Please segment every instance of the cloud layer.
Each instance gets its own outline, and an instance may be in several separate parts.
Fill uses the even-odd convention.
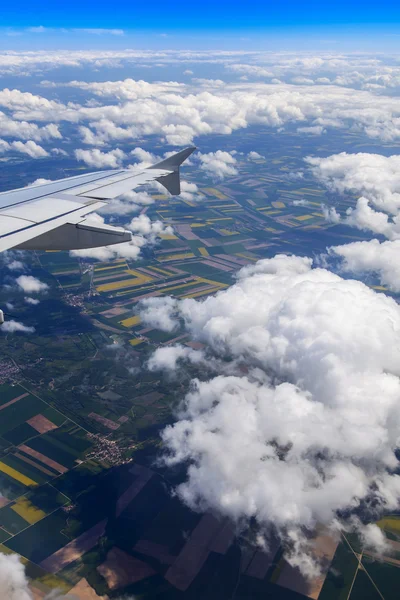
[[[20,561],[20,557],[16,554],[7,555],[0,552],[0,588],[2,596],[2,600],[32,600],[32,596],[28,588],[28,582],[25,573],[25,567]]]
[[[364,506],[364,516],[368,514],[367,505],[374,506],[376,512],[397,509],[400,490],[400,477],[394,473],[398,463],[395,455],[400,421],[400,309],[394,301],[357,281],[345,280],[325,269],[313,268],[309,258],[277,256],[241,270],[236,285],[203,301],[166,299],[145,300],[141,315],[144,322],[171,330],[183,319],[186,328],[195,339],[205,343],[216,359],[218,375],[206,381],[194,380],[175,424],[165,429],[163,435],[167,464],[188,463],[187,480],[177,489],[180,495],[192,508],[211,509],[239,520],[255,517],[264,530],[276,529],[284,540],[292,540],[292,561],[306,572],[310,567],[301,531],[322,523],[334,528],[348,527],[350,522],[343,515]],[[174,368],[177,361],[154,355],[151,367]],[[227,374],[222,365],[229,365],[235,364],[235,375]],[[177,351],[178,360],[191,360],[191,354]],[[364,531],[366,537],[374,535],[375,528]]]
[[[350,207],[342,218],[343,222],[361,229],[368,230],[391,239],[400,239],[400,155],[395,155],[387,157],[379,154],[360,153],[352,154],[343,152],[325,158],[315,157],[309,157],[305,160],[310,166],[314,176],[334,192],[360,195],[354,209]],[[332,207],[328,218],[338,223],[340,217]]]

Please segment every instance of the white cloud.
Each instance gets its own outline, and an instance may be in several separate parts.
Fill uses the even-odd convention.
[[[122,195],[115,199],[110,200],[107,204],[98,211],[102,214],[123,215],[136,212],[145,206],[150,205],[154,203],[154,199],[145,191],[137,192],[133,190]]]
[[[186,359],[192,363],[204,362],[204,355],[201,351],[179,345],[172,346],[160,347],[153,353],[148,362],[148,367],[150,371],[161,370],[171,371],[176,369],[178,362]]]
[[[0,139],[0,153],[6,153],[4,152],[15,150],[21,153],[29,155],[32,158],[41,158],[49,156],[48,152],[42,147],[35,142],[31,140],[24,143],[20,141],[14,141],[10,143]]]
[[[7,320],[2,324],[0,328],[0,332],[7,333],[21,332],[28,333],[33,333],[36,328],[27,326],[20,322],[10,319],[12,320]],[[0,576],[0,589],[2,589],[1,586],[1,573]]]
[[[181,192],[180,197],[184,200],[192,201],[197,202],[204,200],[204,195],[200,193],[197,184],[183,180],[181,180]]]
[[[269,528],[274,527],[292,548],[291,561],[305,570],[310,569],[301,528],[313,529],[318,522],[334,529],[353,526],[371,538],[372,532],[342,516],[361,506],[367,498],[377,511],[399,509],[400,477],[395,473],[398,463],[395,453],[398,444],[400,377],[400,308],[392,299],[376,292],[358,281],[346,280],[324,269],[312,268],[310,258],[276,256],[241,270],[235,285],[203,301],[154,298],[143,301],[142,322],[171,331],[182,321],[193,338],[208,345],[216,360],[237,361],[236,376],[221,375],[205,381],[194,380],[174,425],[166,428],[163,434],[167,464],[188,463],[187,480],[178,487],[178,493],[190,507],[213,510],[236,519],[255,518],[268,536]],[[155,362],[163,363],[163,356],[156,356]]]
[[[377,275],[381,284],[388,287],[391,291],[400,292],[400,240],[381,242],[375,239],[369,241],[355,242],[345,245],[330,247],[327,252],[332,256],[336,255],[342,259],[341,267],[343,271],[353,273],[358,275],[371,273]]]
[[[159,298],[150,298],[141,304],[141,319],[153,328],[155,328],[170,332],[174,331],[178,326],[177,320],[174,317],[174,309],[176,305],[176,301],[171,297]]]
[[[74,250],[70,251],[70,255],[74,257],[87,258],[102,261],[108,261],[117,257],[120,258],[128,258],[135,259],[139,257],[140,253],[140,249],[145,243],[139,243],[145,241],[139,236],[135,236],[139,239],[135,239],[130,242],[96,248],[91,248],[79,250]]]
[[[33,26],[26,29],[26,31],[33,33],[43,33],[48,31],[48,28],[47,28],[43,26]]]
[[[0,553],[0,588],[2,595],[2,600],[32,600],[32,596],[28,587],[28,581],[25,572],[25,567],[20,561],[20,557],[16,554],[7,554]]]
[[[339,223],[341,219],[340,214],[337,212],[335,207],[331,206],[330,207],[322,203],[321,208],[321,209],[325,219],[329,222],[335,224]]]
[[[250,151],[247,156],[250,160],[254,160],[266,158],[264,156],[255,151]]]
[[[11,147],[20,152],[26,154],[32,158],[41,158],[49,156],[48,152],[42,147],[35,142],[31,140],[24,143],[20,141],[15,141],[11,143]]]
[[[293,200],[292,203],[295,206],[310,206],[310,202],[309,201],[304,199],[299,199],[301,200]]]
[[[93,28],[76,28],[71,31],[78,33],[97,35],[102,35],[123,36],[124,34],[124,30],[120,29]]]
[[[231,153],[219,150],[212,152],[206,154],[198,153],[196,157],[200,160],[200,168],[206,172],[206,173],[219,179],[223,179],[227,176],[231,176],[237,174],[237,171],[235,167],[237,161]]]
[[[27,293],[38,293],[47,290],[49,286],[45,283],[34,277],[29,275],[20,275],[16,280],[16,282],[23,291]]]
[[[24,137],[28,128],[36,128],[36,136],[44,135],[32,121],[68,122],[79,127],[84,143],[99,145],[120,140],[133,140],[145,135],[155,135],[173,145],[184,145],[192,143],[194,137],[214,133],[228,135],[241,128],[262,125],[277,128],[292,124],[302,127],[311,127],[310,133],[316,133],[322,130],[314,128],[349,128],[373,138],[379,138],[386,141],[396,140],[400,135],[400,119],[397,98],[369,91],[349,89],[335,85],[291,85],[287,83],[238,82],[224,83],[219,80],[193,81],[187,84],[176,82],[149,82],[128,79],[119,81],[91,82],[73,81],[65,85],[79,88],[101,100],[99,105],[70,103],[66,104],[31,94],[12,90],[0,97],[0,105],[6,106],[13,113],[9,125],[14,131],[25,128]],[[95,63],[106,58],[98,59],[99,55],[83,53],[75,59],[80,61],[91,60]],[[306,69],[311,64],[303,61]],[[112,99],[112,103],[106,104],[108,98]],[[72,53],[68,60],[74,61]],[[21,128],[18,121],[25,124]],[[31,131],[30,139],[35,139]]]
[[[141,168],[145,168],[156,163],[162,160],[154,154],[139,147],[137,147],[129,153],[137,159],[139,163]]]
[[[348,154],[344,152],[325,158],[309,157],[305,160],[311,167],[313,174],[332,191],[360,195],[354,209],[349,207],[344,218],[344,222],[362,229],[367,229],[393,239],[400,239],[400,155],[386,156],[366,153]]]
[[[385,552],[390,554],[391,548],[382,530],[375,524],[369,524],[361,528],[361,535],[364,546],[368,549],[373,550],[380,555],[383,555]]]
[[[0,72],[8,74],[26,74],[34,72],[40,72],[65,66],[71,68],[93,67],[98,68],[105,66],[109,68],[127,66],[134,63],[147,67],[154,65],[189,65],[191,71],[195,64],[220,65],[233,72],[250,79],[272,78],[272,81],[301,82],[308,80],[320,85],[334,84],[338,86],[370,90],[380,92],[386,88],[393,89],[400,88],[400,65],[389,55],[366,55],[319,53],[317,57],[308,53],[237,51],[203,51],[157,50],[149,51],[129,50],[77,50],[4,52],[0,54]],[[67,35],[86,32],[90,35],[121,35],[124,30],[100,28],[72,29],[63,28],[60,33]],[[40,26],[32,28],[39,34],[54,30]],[[9,30],[8,35],[19,35],[20,32]]]
[[[34,305],[36,305],[40,303],[40,301],[38,299],[34,298],[27,296],[29,297],[25,297],[24,300],[27,304]]]
[[[99,168],[105,167],[110,168],[118,168],[126,156],[124,152],[118,148],[105,153],[96,148],[97,149],[87,150],[79,149],[75,150],[75,155],[78,160],[84,162],[89,166]]]
[[[301,127],[297,128],[297,132],[300,133],[304,133],[314,135],[321,135],[327,131],[323,127],[319,125],[314,125],[316,126],[305,127]]]
[[[10,261],[6,263],[6,267],[11,270],[24,270],[25,266],[24,265],[21,261],[15,259],[11,259]]]
[[[47,184],[45,183],[50,183],[52,180],[44,178],[39,178],[35,180],[30,184],[27,187],[33,186]]]
[[[173,228],[160,221],[151,221],[149,217],[143,213],[137,217],[133,218],[127,228],[133,232],[147,237],[153,239],[161,234],[173,234]]]
[[[264,78],[272,78],[275,74],[270,70],[268,70],[263,67],[256,65],[242,64],[236,63],[238,64],[233,64],[227,65],[228,69],[236,73],[254,76],[254,77],[259,78],[257,77]]]

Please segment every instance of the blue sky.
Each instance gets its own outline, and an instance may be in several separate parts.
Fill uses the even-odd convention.
[[[218,29],[267,28],[273,26],[295,26],[372,23],[388,24],[400,21],[400,5],[393,0],[373,1],[353,0],[349,1],[341,0],[331,3],[320,0],[286,0],[282,3],[265,0],[235,1],[219,0],[203,0],[199,3],[193,0],[174,0],[173,2],[157,0],[147,3],[130,0],[120,0],[113,2],[102,0],[71,0],[59,3],[42,0],[30,1],[22,0],[17,3],[7,3],[2,9],[2,21],[4,25],[14,26],[85,27],[141,29]]]
[[[327,3],[322,0],[287,0],[281,3],[258,0],[243,1],[205,0],[201,2],[186,0],[163,1],[157,0],[147,3],[124,0],[113,2],[102,0],[70,0],[66,3],[22,0],[18,3],[7,3],[2,9],[2,31],[6,34],[1,42],[1,48],[58,47],[198,47],[207,48],[230,47],[259,47],[275,49],[280,44],[286,48],[320,46],[343,44],[349,49],[394,48],[400,46],[400,4],[390,0],[381,1],[339,0],[333,3]],[[105,31],[86,32],[81,29],[96,29]]]

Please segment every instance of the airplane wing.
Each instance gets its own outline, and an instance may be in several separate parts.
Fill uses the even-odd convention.
[[[196,148],[190,147],[156,164],[141,170],[129,170],[125,169],[101,171],[67,178],[45,184],[0,193],[0,252],[11,248],[37,250],[68,250],[104,246],[131,240],[131,233],[121,228],[101,224],[86,218],[88,214],[104,206],[109,200],[151,181],[158,181],[173,195],[180,194],[180,178],[179,167]]]

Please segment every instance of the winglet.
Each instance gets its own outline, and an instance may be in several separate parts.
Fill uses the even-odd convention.
[[[196,147],[189,147],[183,150],[152,166],[148,167],[148,169],[158,169],[173,170],[177,170],[182,163],[196,150]]]
[[[197,149],[194,147],[189,147],[148,168],[149,170],[154,169],[160,169],[170,171],[168,174],[158,177],[156,180],[160,183],[173,195],[180,195],[180,165]]]

